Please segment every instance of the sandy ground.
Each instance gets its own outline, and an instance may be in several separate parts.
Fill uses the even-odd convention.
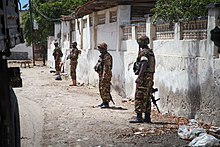
[[[179,138],[177,134],[178,125],[185,122],[187,120],[172,116],[159,114],[155,111],[152,112],[152,124],[130,124],[128,120],[132,120],[135,116],[133,102],[130,101],[122,102],[122,98],[116,92],[112,91],[112,95],[116,105],[110,104],[110,109],[100,109],[97,105],[101,103],[101,100],[97,88],[87,85],[72,87],[69,86],[71,80],[68,78],[62,77],[63,81],[56,81],[55,78],[54,73],[50,73],[50,69],[46,67],[36,66],[31,68],[21,68],[21,74],[23,81],[23,87],[14,89],[18,99],[20,111],[22,145],[22,147],[89,147],[87,146],[96,147],[144,147],[183,146],[188,144],[189,142]],[[9,66],[15,66],[13,63]]]

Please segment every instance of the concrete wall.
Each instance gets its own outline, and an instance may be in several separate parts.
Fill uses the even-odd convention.
[[[113,70],[112,87],[118,91],[120,95],[125,96],[125,74],[124,69],[126,65],[124,64],[124,60],[128,56],[122,51],[121,53],[121,45],[122,31],[121,26],[123,22],[128,22],[130,19],[130,6],[120,6],[112,8],[106,10],[95,12],[91,14],[80,19],[75,19],[75,30],[73,34],[69,34],[70,32],[70,21],[61,21],[61,38],[60,45],[64,54],[63,60],[65,63],[65,72],[69,74],[69,61],[65,59],[65,54],[70,52],[69,47],[70,42],[75,41],[78,43],[78,47],[82,52],[78,59],[79,63],[77,69],[77,81],[81,83],[89,84],[97,86],[98,82],[98,77],[97,73],[93,69],[98,59],[100,54],[97,49],[97,45],[102,42],[106,42],[108,45],[108,50],[113,57]],[[48,39],[48,65],[54,69],[54,63],[53,59],[52,54],[54,47],[53,43],[55,38],[50,36]],[[117,22],[110,23],[109,20],[109,11],[117,11]],[[96,18],[98,14],[106,14],[105,24],[101,25],[97,25],[97,18]],[[93,22],[92,26],[89,25],[90,19],[94,19],[91,21]],[[68,36],[72,36],[75,40],[71,40]],[[58,25],[56,28],[59,29]],[[58,30],[55,32],[59,32]]]
[[[55,63],[54,58],[52,54],[53,54],[53,51],[55,47],[54,46],[55,37],[51,36],[50,35],[47,39],[47,66],[49,66],[51,68],[55,69]]]
[[[189,118],[194,118],[202,120],[207,119],[206,121],[216,124],[219,124],[220,120],[219,121],[220,116],[219,111],[220,102],[219,97],[220,97],[219,76],[220,72],[219,67],[220,59],[211,59],[207,58],[209,50],[205,50],[207,41],[205,40],[200,41],[198,40],[191,41],[189,40],[177,40],[179,41],[172,40],[174,41],[154,41],[154,46],[153,46],[156,56],[156,71],[154,79],[155,79],[155,87],[159,87],[159,96],[161,99],[159,102],[159,106],[162,112],[166,112]]]
[[[210,30],[214,28],[217,24],[216,20],[220,13],[220,12],[214,8],[209,11],[208,35],[208,39],[202,40],[180,40],[180,28],[178,24],[175,25],[175,34],[173,40],[151,40],[150,47],[152,47],[156,56],[156,72],[154,77],[155,81],[154,87],[158,87],[159,90],[157,94],[161,99],[158,103],[161,111],[189,118],[193,118],[217,125],[220,125],[220,115],[219,111],[220,105],[220,63],[219,54],[216,48],[210,38]],[[130,21],[130,6],[119,6],[114,8],[94,13],[81,19],[76,20],[74,34],[69,34],[73,36],[78,44],[78,48],[83,52],[79,57],[79,64],[77,68],[77,82],[98,86],[98,76],[93,68],[97,61],[100,54],[96,48],[97,44],[104,41],[108,44],[110,53],[113,57],[113,70],[112,87],[119,92],[118,93],[124,97],[134,98],[136,76],[133,72],[133,64],[136,59],[138,51],[138,47],[135,34],[135,27],[132,27],[132,39],[128,40],[122,40],[123,35],[122,28],[123,24]],[[53,59],[50,54],[54,47],[53,42],[54,38],[50,37],[48,40],[48,61],[50,66],[53,67]],[[148,17],[146,25],[146,33],[153,38],[155,37],[155,30]],[[97,14],[104,13],[106,14],[106,24],[101,25],[97,25]],[[117,22],[109,23],[109,11],[113,10],[117,9]],[[61,39],[62,50],[68,50],[69,44],[71,39]],[[68,34],[69,30],[68,29],[69,26],[62,23],[61,34]],[[89,26],[88,22],[91,17],[92,16],[93,22],[93,26]],[[67,60],[65,70],[68,73],[69,68]],[[83,27],[85,20],[82,19],[87,19],[87,28]]]
[[[11,49],[12,54],[20,53],[25,52],[24,54],[25,54],[26,57],[26,54],[28,54],[27,57],[27,58],[25,57],[26,59],[29,58],[27,59],[33,59],[33,56],[32,47],[30,46],[27,47],[25,43],[21,43],[23,44],[19,44],[15,46],[15,47]],[[14,57],[18,59],[21,57]]]
[[[218,125],[220,124],[220,115],[219,111],[220,105],[220,64],[219,53],[217,53],[216,48],[213,43],[210,39],[210,30],[214,28],[217,24],[214,18],[216,14],[220,14],[213,10],[212,13],[209,13],[208,26],[207,30],[208,34],[207,39],[203,40],[178,40],[178,33],[175,33],[174,40],[157,40],[153,42],[153,47],[156,57],[155,87],[159,87],[159,96],[161,99],[159,102],[159,106],[162,112],[165,112],[188,118],[195,118],[199,120],[204,121],[211,124]],[[175,30],[178,30],[178,26],[177,24]]]

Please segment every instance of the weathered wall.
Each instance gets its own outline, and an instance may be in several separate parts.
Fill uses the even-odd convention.
[[[209,57],[209,49],[207,49],[207,40],[172,40],[168,41],[154,41],[153,47],[156,57],[155,87],[159,87],[159,96],[161,99],[159,102],[159,106],[162,112],[166,112],[189,118],[194,118],[215,124],[220,124],[220,116],[219,111],[220,101],[219,96],[220,98],[220,88],[218,84],[220,80],[219,74],[219,67],[220,59],[214,59]]]
[[[209,11],[208,20],[207,39],[203,40],[180,40],[178,36],[178,25],[175,26],[175,32],[174,40],[168,40],[160,41],[158,40],[153,42],[153,47],[156,57],[156,65],[155,82],[155,86],[159,88],[159,96],[162,99],[159,101],[159,105],[162,112],[166,112],[189,118],[195,118],[202,121],[219,126],[220,122],[220,115],[219,111],[220,105],[220,63],[219,54],[216,47],[212,41],[210,40],[211,36],[210,31],[216,27],[214,26],[220,25],[219,17],[220,15],[220,8],[212,7]]]
[[[49,36],[47,39],[47,66],[49,66],[51,68],[55,68],[55,64],[53,55],[51,54],[53,54],[54,46],[54,42],[55,38],[53,36]]]
[[[175,26],[175,34],[173,40],[161,40],[151,41],[150,47],[152,47],[156,56],[156,72],[154,77],[155,81],[154,87],[160,88],[157,94],[161,99],[158,103],[162,112],[166,112],[189,118],[194,118],[205,121],[216,125],[220,125],[220,115],[219,111],[220,105],[220,60],[216,48],[210,38],[210,30],[214,28],[216,24],[216,14],[219,16],[220,12],[214,10],[209,14],[208,35],[208,39],[202,40],[180,40],[180,30],[177,23]],[[97,25],[96,18],[93,18],[93,27],[87,24],[87,28],[82,28],[86,18],[88,23],[90,18],[89,16],[76,20],[76,29],[73,35],[78,44],[78,48],[83,52],[79,57],[79,63],[77,69],[77,81],[81,83],[90,84],[96,86],[98,85],[98,75],[93,69],[98,59],[99,54],[100,54],[96,48],[97,44],[103,41],[108,44],[110,53],[113,57],[113,70],[112,87],[125,97],[134,98],[136,76],[133,72],[133,64],[136,58],[138,51],[138,47],[135,34],[135,27],[132,27],[132,39],[126,41],[122,40],[123,35],[122,30],[123,23],[129,22],[130,16],[128,15],[130,11],[130,6],[118,6],[117,22],[109,23],[109,11],[117,8],[115,8],[106,10],[98,13],[106,12],[106,24],[101,25]],[[54,47],[53,42],[53,38],[48,38],[48,60],[50,67],[54,67],[53,59],[51,53]],[[146,33],[154,39],[155,30],[148,19],[146,25]],[[68,50],[70,39],[62,39],[62,49]],[[68,34],[69,30],[61,27],[62,28],[61,33]],[[65,70],[69,74],[69,64],[67,60]],[[93,13],[92,16],[96,17],[97,13]],[[68,25],[62,24],[63,26],[68,27]]]

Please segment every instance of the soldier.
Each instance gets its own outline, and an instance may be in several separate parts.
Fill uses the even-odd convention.
[[[151,113],[151,99],[153,84],[153,76],[155,72],[155,58],[153,50],[148,47],[149,42],[149,38],[145,35],[144,35],[140,37],[139,37],[137,41],[139,45],[139,49],[140,49],[138,54],[137,61],[139,61],[139,65],[138,76],[135,82],[136,82],[135,101],[135,111],[137,115],[136,120],[130,121],[130,123],[144,123],[142,122],[150,123],[151,121],[150,115]],[[146,113],[145,114],[144,120],[142,117],[142,113]]]
[[[101,54],[99,57],[98,63],[96,64],[94,68],[95,70],[99,75],[99,90],[102,101],[102,102],[99,106],[99,107],[104,108],[109,108],[109,102],[112,101],[112,97],[110,93],[111,80],[112,76],[112,57],[107,51],[107,45],[106,43],[102,43],[98,45],[98,48]]]
[[[80,55],[81,53],[80,49],[79,51],[77,47],[77,42],[73,42],[71,45],[72,49],[69,56],[68,57],[70,60],[70,69],[72,81],[72,85],[71,83],[70,86],[75,86],[77,85],[76,78],[76,70],[78,62],[77,60],[78,60],[79,53]]]
[[[56,75],[60,75],[61,69],[60,62],[61,64],[61,58],[63,55],[62,51],[61,50],[59,46],[58,48],[58,42],[56,41],[54,42],[55,48],[53,52],[54,59],[55,61],[55,65]]]

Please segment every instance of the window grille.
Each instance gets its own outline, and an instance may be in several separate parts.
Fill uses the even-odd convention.
[[[105,14],[99,14],[98,17],[98,25],[105,24]]]
[[[117,11],[113,11],[111,12],[110,13],[110,23],[117,22]]]

